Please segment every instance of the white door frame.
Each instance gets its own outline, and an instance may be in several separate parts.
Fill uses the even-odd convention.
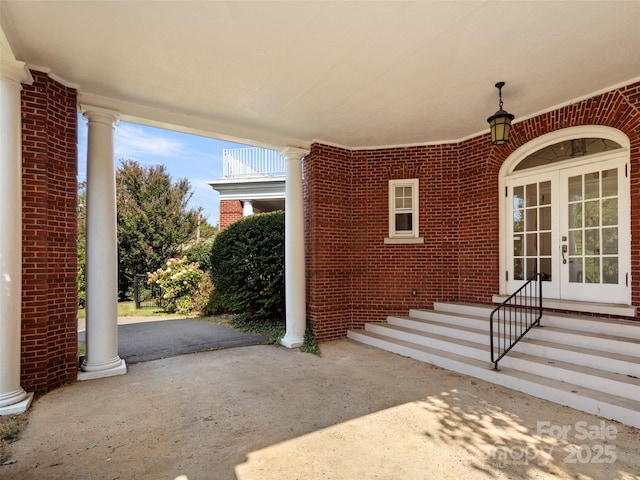
[[[617,184],[618,190],[617,200],[618,218],[617,226],[618,236],[618,281],[615,285],[604,282],[591,284],[587,283],[571,283],[568,266],[561,276],[561,290],[565,299],[588,302],[595,298],[607,299],[605,303],[630,304],[631,299],[630,278],[631,259],[630,250],[630,181],[625,176],[625,165],[628,165],[629,159],[625,152],[615,150],[606,155],[598,155],[596,160],[560,170],[559,175],[561,189],[566,189],[568,177],[577,174],[581,177],[585,171],[599,171],[613,167],[617,172],[618,180]],[[560,216],[560,234],[565,235],[570,234],[569,215],[568,208],[562,208]],[[568,192],[564,190],[563,197],[568,199]],[[602,230],[604,224],[601,219],[600,225]],[[563,292],[569,292],[568,296]],[[602,242],[599,247],[603,248]]]
[[[591,125],[587,126],[571,127],[546,134],[530,141],[512,153],[504,162],[499,172],[499,186],[498,190],[499,206],[499,282],[501,295],[507,295],[507,281],[505,273],[508,269],[507,214],[507,205],[505,199],[505,194],[508,178],[512,174],[519,163],[529,155],[549,145],[576,138],[602,138],[611,140],[619,144],[629,160],[630,156],[630,142],[628,137],[620,131],[611,127]],[[548,170],[548,166],[529,169],[531,174]],[[629,294],[629,303],[631,298]]]
[[[559,217],[559,186],[557,170],[538,172],[540,171],[530,172],[528,168],[516,177],[505,177],[505,188],[502,199],[506,213],[513,213],[508,205],[513,205],[514,185],[537,184],[542,181],[549,181],[551,188],[549,193],[552,200],[547,206],[551,212],[551,248],[558,251],[554,254],[552,250],[551,261],[552,281],[544,283],[543,292],[544,296],[550,298],[560,298],[560,277],[558,273],[560,269],[559,250],[560,240],[559,227],[553,227]],[[511,270],[513,259],[513,248],[511,239],[513,238],[513,222],[509,221],[511,217],[506,214],[505,231],[505,254],[506,258],[505,269]],[[514,289],[526,282],[526,274],[524,280],[515,280],[512,272],[507,279],[505,274],[506,291],[511,293]],[[522,231],[523,249],[527,232]]]

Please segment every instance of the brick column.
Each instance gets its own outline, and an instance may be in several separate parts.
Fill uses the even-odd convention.
[[[79,381],[123,374],[127,372],[125,362],[118,356],[117,325],[117,272],[118,268],[117,245],[115,173],[113,135],[114,127],[118,121],[120,115],[116,112],[96,107],[82,105],[83,117],[88,121],[87,178],[86,278],[86,356],[82,366],[83,373],[78,375]]]
[[[22,267],[22,154],[21,131],[21,83],[30,81],[31,77],[23,62],[16,61],[2,45],[2,62],[0,66],[0,416],[24,412],[29,407],[33,394],[27,394],[20,384]]]
[[[281,341],[282,345],[288,348],[297,348],[303,344],[306,325],[306,294],[305,271],[304,218],[302,175],[302,160],[310,151],[297,148],[289,147],[281,152],[285,158],[286,183],[285,200],[285,286],[286,308],[286,335]]]
[[[221,231],[230,225],[234,223],[242,218],[242,205],[241,201],[237,200],[220,200],[220,217],[219,226]]]

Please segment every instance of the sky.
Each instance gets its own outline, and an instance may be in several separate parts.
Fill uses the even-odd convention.
[[[141,166],[164,165],[174,181],[183,178],[189,179],[193,195],[188,205],[192,208],[202,207],[204,217],[213,227],[219,223],[219,194],[206,182],[218,180],[223,174],[222,153],[224,148],[238,148],[244,146],[239,144],[126,122],[120,122],[115,128],[114,138],[115,160],[116,169],[122,160],[129,159],[137,161]],[[87,123],[79,113],[78,118],[78,181],[86,181]]]

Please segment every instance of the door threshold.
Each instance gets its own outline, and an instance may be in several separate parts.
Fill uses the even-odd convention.
[[[580,312],[591,313],[603,315],[610,315],[632,317],[636,317],[636,307],[631,305],[575,301],[555,299],[543,298],[543,307],[553,309]],[[499,304],[506,300],[509,297],[506,295],[493,295],[492,302]]]

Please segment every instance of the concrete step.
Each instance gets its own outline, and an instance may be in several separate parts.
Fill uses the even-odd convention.
[[[534,328],[527,334],[527,338],[533,338],[546,341],[560,341],[567,345],[626,355],[640,359],[640,322],[625,320],[616,320],[593,317],[573,317],[569,315],[554,313],[545,313],[541,321],[544,328]],[[438,321],[489,331],[489,316],[494,307],[490,305],[436,302],[434,306],[438,310],[410,310],[410,317],[425,320],[434,319]]]
[[[440,350],[453,352],[479,361],[483,361],[486,365],[491,366],[488,347],[478,343],[460,338],[429,332],[416,330],[402,326],[383,323],[370,323],[365,325],[364,331],[390,338],[415,344],[428,346]]]
[[[542,325],[547,326],[592,333],[624,338],[640,340],[640,321],[581,316],[545,311],[542,320]],[[462,302],[435,302],[434,311],[458,314],[464,317],[471,316],[488,319],[495,306],[491,305],[460,303]],[[410,316],[417,317],[421,314],[412,312],[429,312],[429,310],[411,310]]]
[[[484,322],[483,328],[478,328],[430,319],[395,316],[389,316],[386,324],[399,326],[418,331],[427,332],[449,336],[478,343],[487,346],[487,352],[490,342],[488,323]]]
[[[489,332],[489,316],[481,311],[479,314],[450,312],[443,310],[425,310],[411,309],[407,318],[428,321],[435,321],[452,325],[477,329]]]
[[[488,362],[480,360],[458,353],[395,338],[372,331],[355,330],[348,332],[347,336],[356,341],[464,374],[541,398],[630,425],[640,428],[640,417],[637,413],[640,409],[640,401],[635,398],[627,398],[583,386],[522,371],[516,371],[508,365],[501,365],[501,371],[494,371]]]
[[[640,399],[640,378],[623,374],[610,372],[558,360],[549,359],[515,351],[510,351],[499,363],[499,368],[511,368],[515,370],[526,372],[546,378],[565,382],[569,381],[574,385],[613,394],[622,397],[632,399]]]
[[[616,353],[606,352],[601,350],[591,349],[531,338],[532,331],[520,342],[514,347],[514,351],[528,354],[551,360],[558,360],[595,369],[600,369],[605,371],[614,372],[626,375],[640,377],[640,365],[637,358],[633,356]]]
[[[574,301],[554,299],[545,298],[544,301],[545,308],[549,309],[569,311],[570,312],[580,312],[604,316],[612,315],[618,317],[636,317],[636,307],[628,305],[596,302]],[[504,295],[493,295],[492,302],[497,305],[507,300],[508,296]]]
[[[636,363],[640,361],[640,340],[633,338],[625,338],[617,336],[587,332],[583,332],[550,326],[543,326],[543,328],[534,328],[528,333],[526,338],[550,342],[562,343],[568,346],[601,351],[609,353],[616,353],[635,358]]]
[[[626,342],[620,338],[606,338],[569,331],[545,327],[532,329],[524,339],[514,347],[514,351],[591,368],[631,376],[640,377],[640,362],[637,357],[640,353],[640,346],[636,346],[634,341]],[[484,360],[489,358],[489,338],[488,331],[446,323],[431,321],[417,318],[392,316],[385,325],[408,328],[402,339],[422,343],[417,338],[410,338],[414,331],[435,335],[439,342],[446,342],[455,339],[474,343],[474,358]],[[583,346],[601,346],[608,343],[608,351]],[[426,345],[430,340],[424,339]],[[487,328],[487,321],[483,326]],[[577,339],[571,335],[578,335]]]
[[[581,349],[565,350],[561,344],[547,342],[530,344],[525,337],[499,364],[500,369],[504,366],[561,381],[571,380],[573,384],[592,389],[597,389],[627,398],[640,398],[640,379],[634,377],[639,365],[633,359],[620,355],[611,359],[612,364],[603,352],[597,358],[598,352]],[[439,324],[419,321],[420,326],[430,326],[432,330],[419,330],[412,328],[417,322],[409,322],[410,327],[393,323],[371,323],[365,325],[365,331],[408,342],[458,354],[490,364],[490,354],[488,344],[488,335],[484,333],[471,332],[461,327],[440,328]],[[594,356],[600,361],[586,366],[585,356]],[[624,365],[623,371],[614,368],[620,364]],[[389,317],[393,321],[403,320],[398,317]],[[480,341],[474,341],[476,336],[480,336]],[[536,349],[543,354],[538,356]],[[566,361],[571,358],[574,362]],[[551,352],[552,356],[546,356]]]
[[[538,345],[547,345],[551,350],[553,346],[556,354],[553,358],[579,364],[585,364],[592,367],[632,375],[640,376],[640,341],[633,338],[624,338],[612,335],[594,334],[568,329],[547,326],[542,328],[534,328],[526,335],[526,340],[539,340]],[[424,310],[420,311],[412,310],[412,314],[418,316],[392,316],[388,318],[388,323],[426,332],[452,336],[489,346],[489,319],[482,317]],[[592,357],[585,363],[576,359],[577,355],[582,350]],[[616,360],[609,366],[609,359],[621,360],[620,355],[624,356],[625,366],[621,367]],[[565,356],[558,356],[558,352],[567,351]],[[604,358],[605,362],[597,362],[598,358]]]

